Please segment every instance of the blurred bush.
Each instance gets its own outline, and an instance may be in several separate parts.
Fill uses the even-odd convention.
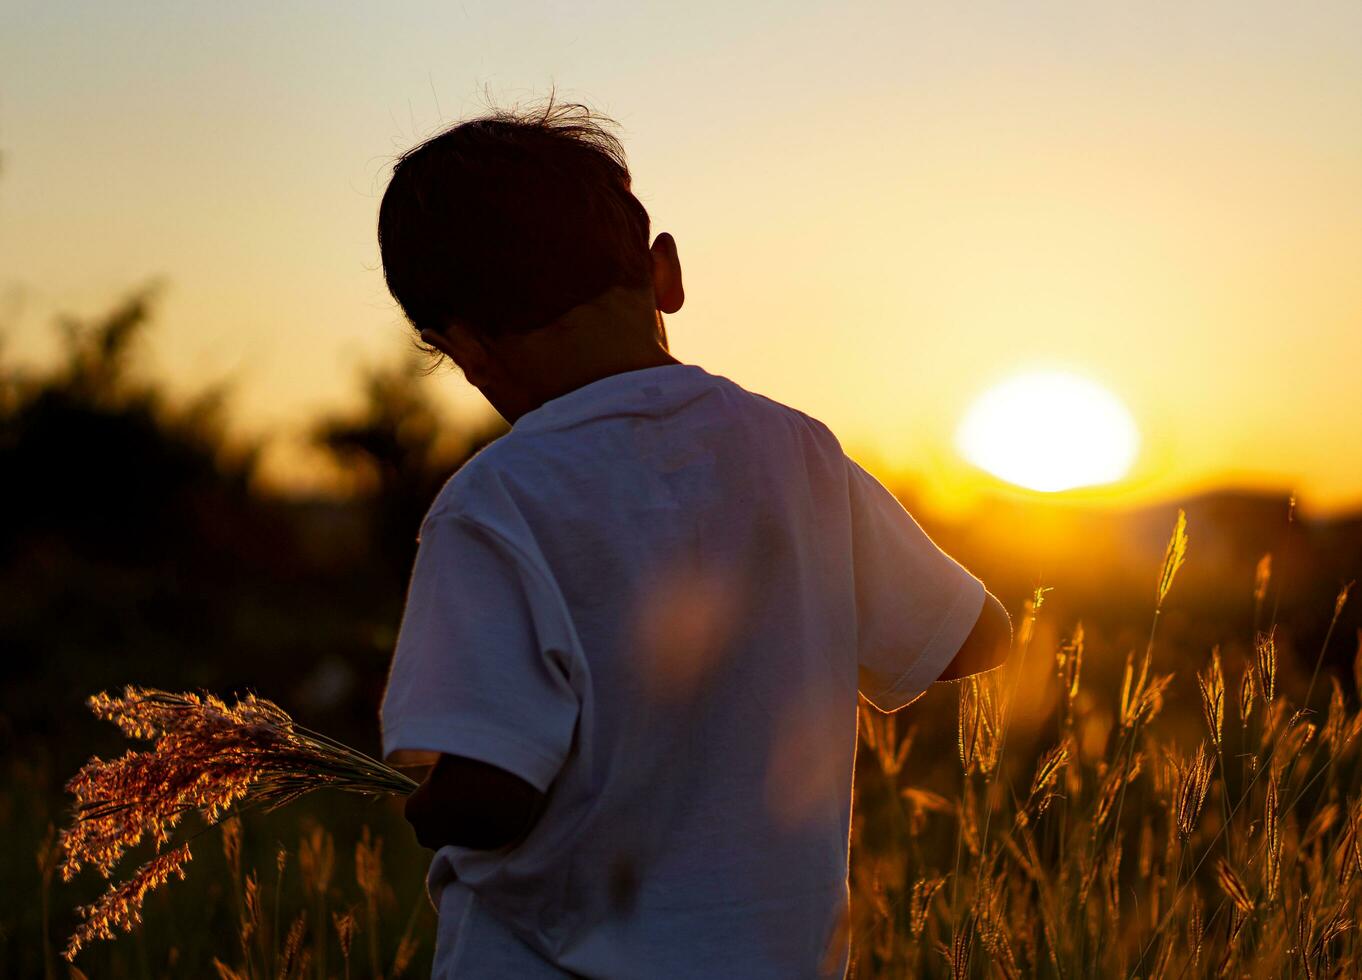
[[[0,903],[0,976],[42,973],[36,854],[49,823],[62,821],[61,782],[90,755],[123,751],[118,739],[91,719],[82,702],[90,693],[132,682],[226,693],[250,688],[287,705],[304,722],[377,753],[376,715],[421,515],[441,483],[471,454],[502,431],[498,426],[458,427],[439,417],[410,363],[366,369],[356,410],[315,423],[315,439],[356,477],[349,495],[302,499],[263,492],[255,479],[261,446],[229,435],[230,391],[220,384],[181,398],[141,370],[141,345],[153,322],[158,288],[136,290],[102,317],[59,320],[60,355],[46,369],[23,369],[0,356],[0,729],[0,757],[5,758],[0,823],[9,841],[0,858]],[[423,858],[413,843],[405,865],[392,873],[408,895],[419,895]],[[74,898],[64,893],[55,903],[57,933]],[[377,825],[402,831],[387,814]]]

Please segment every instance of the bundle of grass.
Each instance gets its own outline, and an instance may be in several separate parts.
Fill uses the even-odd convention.
[[[102,692],[87,701],[95,716],[113,723],[128,737],[153,742],[149,750],[128,752],[114,760],[91,759],[65,787],[75,798],[73,824],[62,833],[62,878],[69,882],[88,863],[109,879],[126,852],[149,839],[157,853],[124,881],[114,883],[95,903],[78,909],[83,919],[63,954],[70,960],[92,939],[114,939],[116,927],[128,932],[140,919],[145,896],[174,876],[182,878],[191,855],[188,840],[173,845],[174,833],[185,815],[197,811],[210,828],[235,810],[245,807],[275,808],[323,787],[365,794],[408,794],[417,787],[412,779],[366,755],[301,726],[274,703],[249,694],[230,705],[216,697],[127,687],[120,698]]]

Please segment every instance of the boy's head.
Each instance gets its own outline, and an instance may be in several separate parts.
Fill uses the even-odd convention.
[[[388,287],[425,343],[451,356],[503,413],[492,389],[518,385],[554,387],[554,379],[534,378],[538,362],[561,363],[563,351],[593,347],[581,333],[592,332],[595,346],[624,349],[643,343],[664,343],[658,312],[675,312],[682,300],[679,265],[671,236],[661,234],[650,248],[649,215],[630,190],[630,178],[621,144],[587,108],[550,102],[534,111],[499,111],[460,123],[406,152],[398,161],[380,207],[378,229],[383,266]],[[502,401],[515,400],[514,393],[500,392]]]

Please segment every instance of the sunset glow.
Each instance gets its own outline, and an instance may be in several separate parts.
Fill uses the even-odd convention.
[[[1118,391],[1141,429],[1140,467],[1095,503],[1134,507],[1217,487],[1300,494],[1306,511],[1343,512],[1362,504],[1362,387],[1356,384],[1362,302],[1362,121],[1354,95],[1362,86],[1362,5],[1169,4],[1153,12],[1123,5],[876,5],[850,15],[831,5],[663,4],[665,27],[634,5],[605,0],[567,18],[505,4],[327,4],[324,33],[296,5],[169,5],[148,19],[118,4],[20,2],[0,16],[0,329],[5,357],[34,371],[60,358],[59,315],[96,316],[145,282],[162,282],[144,357],[180,394],[229,381],[232,431],[263,440],[262,480],[297,492],[333,486],[309,441],[312,416],[355,401],[361,367],[394,361],[410,349],[411,333],[383,284],[375,232],[378,201],[396,155],[459,118],[557,92],[614,116],[654,231],[674,234],[685,273],[686,305],[666,322],[675,355],[824,421],[855,456],[877,460],[876,474],[956,506],[985,483],[973,469],[956,473],[955,428],[981,389],[1034,363],[1074,365]],[[491,410],[455,371],[420,381],[452,418],[480,423]]]
[[[1019,375],[993,387],[976,400],[957,431],[957,448],[968,461],[1003,480],[1033,490],[1051,492],[1115,482],[1127,474],[1135,458],[1139,440],[1135,423],[1122,403],[1102,386],[1076,375],[1060,372],[1038,372]]]

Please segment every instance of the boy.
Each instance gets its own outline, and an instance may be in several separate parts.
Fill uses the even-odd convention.
[[[380,205],[379,232],[386,282],[424,343],[452,360],[513,428],[456,472],[426,515],[382,712],[384,754],[437,753],[439,758],[406,807],[420,842],[436,851],[428,881],[439,914],[436,977],[812,977],[845,973],[848,838],[859,691],[885,712],[903,708],[932,683],[1001,664],[1011,641],[1009,617],[981,583],[935,547],[893,497],[846,456],[823,424],[670,356],[662,316],[680,310],[684,296],[675,241],[663,232],[649,246],[649,216],[634,196],[620,143],[585,108],[550,105],[536,114],[500,112],[460,124],[403,155]]]

